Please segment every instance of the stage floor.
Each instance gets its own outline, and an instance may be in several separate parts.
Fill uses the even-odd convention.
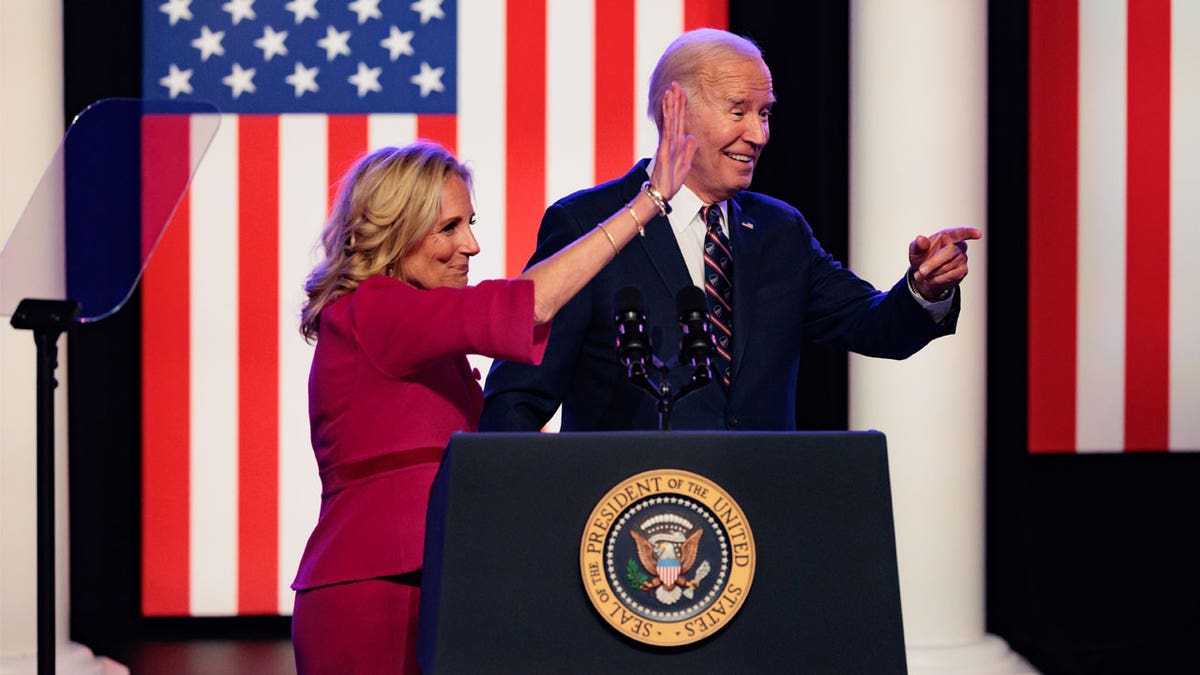
[[[224,675],[295,675],[296,671],[290,640],[190,640],[186,641],[157,641],[141,643],[131,649],[127,659],[120,661],[134,675],[210,675],[218,673]]]

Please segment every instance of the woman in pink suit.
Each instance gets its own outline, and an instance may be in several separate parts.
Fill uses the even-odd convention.
[[[415,673],[417,615],[427,499],[444,447],[454,431],[476,431],[483,395],[465,355],[472,353],[532,363],[541,361],[552,316],[637,234],[679,189],[691,164],[696,142],[683,132],[686,97],[677,85],[663,98],[664,126],[650,183],[633,201],[565,249],[512,280],[492,280],[468,287],[469,258],[480,251],[471,229],[475,221],[468,170],[443,148],[427,143],[381,149],[363,158],[347,173],[322,237],[324,258],[308,277],[300,328],[305,338],[316,343],[309,384],[310,433],[323,487],[319,519],[305,549],[294,584],[293,643],[299,673]]]

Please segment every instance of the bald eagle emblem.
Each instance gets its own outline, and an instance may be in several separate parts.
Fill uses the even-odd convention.
[[[697,528],[685,518],[672,514],[660,514],[647,519],[639,527],[630,530],[630,534],[635,542],[638,561],[629,560],[627,566],[627,577],[631,584],[643,591],[652,592],[658,601],[666,605],[674,605],[682,596],[692,599],[695,590],[711,569],[707,560],[701,563],[692,578],[687,577],[695,564],[703,529]]]

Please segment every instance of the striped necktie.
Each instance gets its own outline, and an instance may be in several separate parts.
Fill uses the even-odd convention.
[[[721,228],[721,212],[718,205],[705,205],[701,210],[707,229],[704,245],[704,279],[710,321],[717,344],[713,362],[713,370],[725,387],[729,386],[732,374],[731,363],[733,318],[732,295],[733,262],[730,242]]]

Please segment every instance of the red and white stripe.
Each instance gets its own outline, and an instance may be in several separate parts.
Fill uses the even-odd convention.
[[[172,171],[185,177],[192,163],[204,159],[147,267],[143,289],[143,613],[148,616],[290,614],[292,594],[288,587],[318,511],[320,488],[308,435],[307,380],[312,351],[296,331],[303,281],[315,261],[317,239],[336,180],[356,157],[371,149],[430,137],[454,151],[475,173],[476,234],[483,252],[472,261],[472,281],[516,275],[531,253],[544,206],[567,193],[623,174],[636,158],[650,155],[658,138],[645,113],[646,83],[659,52],[684,29],[728,24],[725,2],[714,0],[632,0],[593,2],[570,0],[459,1],[459,114],[455,116],[226,115],[206,152],[213,117],[150,120],[145,151],[147,177]],[[170,212],[174,197],[145,193],[147,223]],[[486,359],[474,361],[486,373]]]
[[[1194,300],[1200,289],[1200,274],[1182,258],[1200,243],[1200,110],[1200,5],[1186,0],[1051,0],[1030,2],[1029,444],[1031,452],[1200,451],[1200,308]]]

